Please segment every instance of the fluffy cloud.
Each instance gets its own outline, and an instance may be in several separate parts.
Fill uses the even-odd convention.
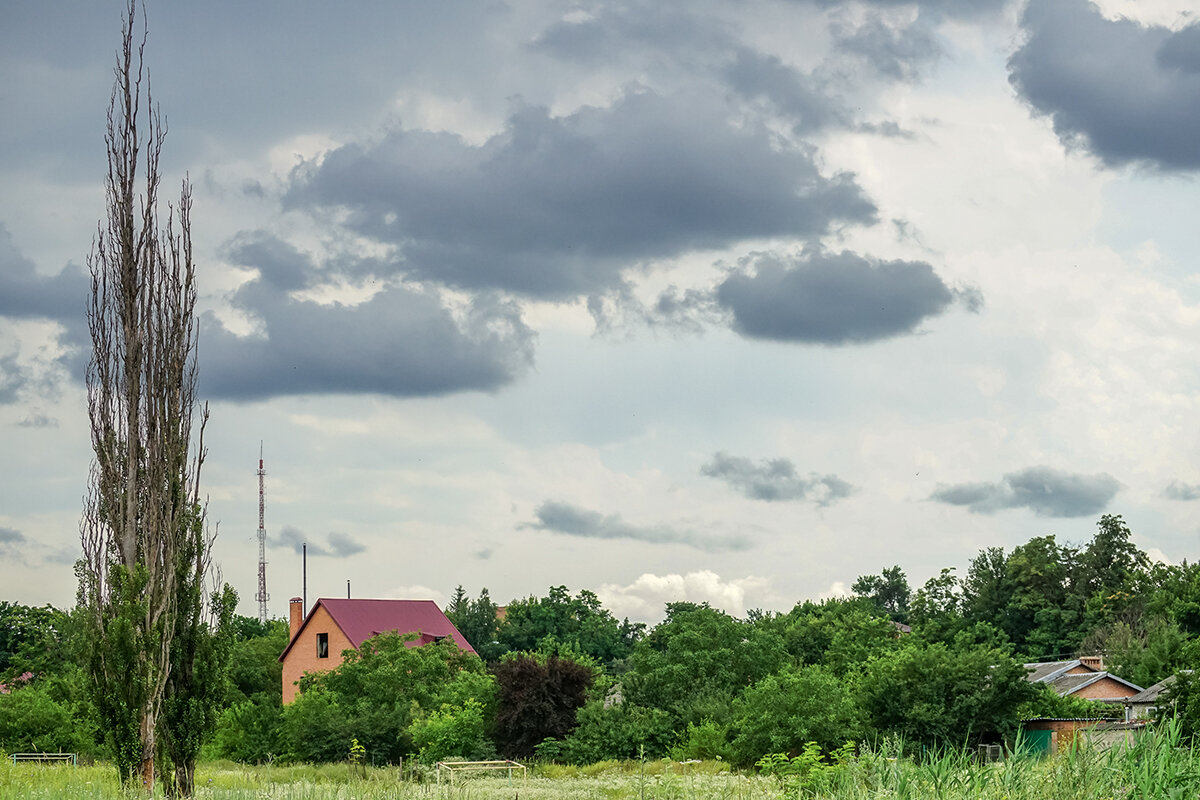
[[[792,460],[781,458],[761,461],[756,464],[747,458],[730,456],[722,452],[713,455],[712,461],[702,466],[701,473],[706,476],[720,479],[749,498],[766,501],[811,500],[823,507],[850,495],[855,488],[835,475],[819,475],[812,473],[807,478],[799,475]]]
[[[645,573],[628,585],[603,584],[595,591],[603,605],[616,616],[654,623],[662,619],[667,602],[683,601],[709,604],[734,616],[745,616],[747,604],[747,593],[759,593],[767,590],[768,582],[764,579],[751,576],[727,581],[712,571],[705,570],[683,574],[661,574]]]
[[[746,260],[716,288],[716,303],[732,314],[734,329],[746,337],[834,345],[869,342],[913,332],[922,321],[943,312],[961,297],[971,309],[979,298],[953,291],[926,262],[874,261],[846,251],[839,253],[809,252],[790,259],[765,253]]]
[[[332,531],[327,538],[327,545],[323,545],[314,537],[310,537],[292,526],[284,526],[276,537],[267,536],[270,546],[287,548],[298,554],[302,553],[307,543],[307,554],[314,556],[327,556],[337,558],[345,558],[365,551],[365,547],[347,534]]]
[[[725,106],[701,95],[664,96],[647,90],[627,92],[608,108],[587,107],[561,117],[539,107],[519,107],[504,130],[477,148],[452,135],[396,129],[376,143],[346,145],[295,171],[286,202],[291,208],[341,208],[352,231],[398,249],[402,254],[395,267],[409,276],[471,290],[499,289],[536,297],[560,298],[608,290],[623,285],[623,271],[645,262],[758,237],[818,237],[841,223],[874,223],[877,211],[850,174],[822,175],[811,149],[784,148],[762,125],[734,125]]]
[[[617,515],[604,515],[563,502],[546,501],[535,510],[536,522],[526,523],[520,527],[583,538],[602,539],[623,539],[659,544],[681,544],[708,552],[747,550],[751,547],[751,541],[746,536],[707,533],[665,526],[638,526],[626,522]]]
[[[1096,5],[1086,0],[1040,0],[1028,3],[1021,22],[1028,39],[1009,59],[1010,81],[1038,113],[1051,117],[1055,132],[1066,145],[1084,147],[1110,166],[1144,161],[1167,170],[1194,170],[1200,167],[1200,22],[1174,32],[1161,26],[1145,26],[1128,19],[1107,20]]]
[[[966,506],[971,513],[991,514],[1001,510],[1016,508],[1027,508],[1042,517],[1077,517],[1093,515],[1103,510],[1119,490],[1120,483],[1107,473],[1085,475],[1066,472],[1042,466],[1038,466],[1007,474],[997,483],[966,483],[939,487],[931,496],[932,500],[952,505]]]
[[[495,390],[512,381],[532,364],[534,335],[523,322],[516,306],[485,294],[474,298],[460,313],[453,313],[435,292],[417,287],[389,285],[359,304],[323,303],[295,296],[293,290],[312,287],[325,277],[369,272],[372,266],[353,259],[333,265],[318,264],[308,255],[270,235],[260,232],[238,236],[229,246],[229,259],[260,270],[260,278],[242,286],[232,298],[233,305],[261,323],[263,332],[238,337],[208,316],[201,333],[201,390],[211,396],[242,399],[309,393],[377,393],[398,396],[440,395],[465,390]]]

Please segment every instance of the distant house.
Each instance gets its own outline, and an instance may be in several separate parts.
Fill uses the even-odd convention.
[[[297,683],[304,673],[332,671],[342,663],[344,650],[358,649],[367,639],[382,633],[417,634],[417,638],[407,643],[409,647],[416,647],[449,638],[461,649],[474,654],[474,649],[432,600],[348,599],[319,598],[306,617],[303,612],[303,600],[293,597],[290,604],[290,642],[279,658],[283,665],[282,698],[285,704],[292,702],[298,692]]]
[[[1153,718],[1160,705],[1166,699],[1161,696],[1175,681],[1175,676],[1171,675],[1136,694],[1124,700],[1127,721],[1149,720]]]
[[[1047,684],[1055,690],[1059,696],[1070,696],[1102,703],[1121,703],[1142,691],[1141,687],[1104,671],[1102,659],[1096,655],[1065,661],[1033,663],[1025,664],[1030,682]]]

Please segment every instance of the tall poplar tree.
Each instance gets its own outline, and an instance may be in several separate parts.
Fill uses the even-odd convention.
[[[191,239],[191,188],[184,179],[177,205],[169,205],[164,226],[159,215],[159,158],[167,127],[152,99],[143,60],[147,28],[135,38],[136,0],[128,1],[105,132],[108,160],[106,217],[101,221],[87,261],[92,276],[88,318],[92,347],[86,382],[94,459],[81,527],[80,596],[91,638],[89,669],[95,701],[122,781],[152,790],[166,688],[172,677],[172,644],[178,631],[190,629],[190,619],[203,605],[180,597],[194,588],[197,564],[207,570],[207,556],[196,552],[198,530],[204,529],[204,507],[198,494],[207,408],[196,408],[196,284]],[[192,448],[194,415],[199,422],[196,446]]]

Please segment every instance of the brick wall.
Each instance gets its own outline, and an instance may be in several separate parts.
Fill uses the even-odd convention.
[[[299,690],[296,684],[305,672],[320,672],[332,670],[342,663],[342,650],[353,649],[352,644],[323,607],[319,604],[288,653],[283,663],[282,688],[282,700],[285,705],[292,702]],[[328,633],[328,658],[317,658],[317,633]]]
[[[1137,693],[1135,690],[1109,677],[1105,677],[1075,692],[1072,696],[1091,700],[1129,697]]]

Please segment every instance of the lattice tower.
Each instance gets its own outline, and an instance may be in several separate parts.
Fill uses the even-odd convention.
[[[265,545],[266,541],[265,524],[265,499],[264,484],[265,472],[260,443],[260,456],[258,472],[259,499],[258,532],[259,557],[258,564],[258,591],[256,596],[259,606],[259,622],[265,624],[268,620],[268,608],[267,604],[269,597],[266,586],[266,568]]]

